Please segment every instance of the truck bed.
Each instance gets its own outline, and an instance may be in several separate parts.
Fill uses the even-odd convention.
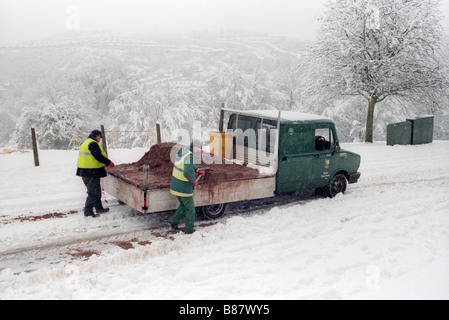
[[[173,168],[173,164],[170,159],[170,153],[175,146],[175,143],[163,143],[152,147],[139,161],[129,164],[124,164],[111,168],[107,168],[108,176],[102,180],[103,190],[138,211],[144,213],[158,212],[176,209],[179,205],[176,197],[172,196],[169,191]],[[215,161],[210,164],[203,163],[196,165],[200,168],[207,171],[206,177],[202,178],[194,193],[195,204],[197,207],[248,200],[273,197],[276,186],[276,179],[274,175],[261,175],[258,170],[234,163],[227,164],[220,161]],[[149,167],[148,183],[144,182],[144,166]],[[146,198],[146,206],[144,203]]]
[[[248,179],[225,181],[215,184],[201,184],[195,189],[194,196],[195,206],[199,207],[217,204],[234,202],[274,197],[276,185],[276,178],[273,176],[259,176],[259,177]],[[140,188],[118,177],[109,174],[107,178],[102,179],[102,184],[104,191],[136,210],[142,213],[151,213],[174,210],[179,206],[176,197],[170,194],[169,187],[155,188],[150,188],[146,193],[146,207],[144,207],[145,199],[145,192]]]

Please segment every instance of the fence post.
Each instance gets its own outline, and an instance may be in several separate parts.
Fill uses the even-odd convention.
[[[32,142],[33,149],[34,161],[36,167],[40,165],[39,163],[39,159],[37,143],[36,137],[35,128],[31,128]]]
[[[158,123],[156,124],[157,136],[157,144],[161,144],[162,142],[161,131],[160,124]]]
[[[219,132],[223,132],[224,130],[224,111],[225,105],[223,102],[222,107],[222,108],[220,112],[219,128]]]

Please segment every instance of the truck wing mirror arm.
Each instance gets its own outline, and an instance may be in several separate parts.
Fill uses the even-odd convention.
[[[332,155],[333,155],[338,151],[340,150],[340,146],[339,141],[336,141]]]

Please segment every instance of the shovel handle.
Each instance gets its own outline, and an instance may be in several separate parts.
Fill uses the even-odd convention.
[[[200,174],[195,182],[196,183],[198,183],[203,176],[204,175]]]
[[[196,181],[194,182],[198,183],[202,177],[202,175],[199,175]]]

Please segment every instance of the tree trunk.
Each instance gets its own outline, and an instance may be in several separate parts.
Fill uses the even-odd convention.
[[[367,120],[366,125],[365,142],[368,143],[372,143],[373,141],[374,118],[374,114],[375,106],[377,99],[373,94],[370,101],[369,102]]]

